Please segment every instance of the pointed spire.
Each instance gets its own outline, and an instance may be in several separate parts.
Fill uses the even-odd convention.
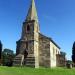
[[[38,23],[38,18],[36,9],[34,0],[31,0],[31,4],[26,18],[26,21],[33,20],[37,21]]]

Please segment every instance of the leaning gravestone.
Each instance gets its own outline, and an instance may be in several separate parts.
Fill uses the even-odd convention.
[[[68,69],[71,69],[72,68],[72,64],[70,63],[66,65]]]

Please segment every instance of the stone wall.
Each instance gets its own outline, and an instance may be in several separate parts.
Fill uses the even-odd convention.
[[[35,63],[35,68],[39,68],[39,45],[37,41],[34,41],[34,51]]]
[[[51,65],[50,63],[51,67],[56,67],[57,66],[56,63],[57,65],[56,61],[57,63],[56,55],[59,54],[60,54],[60,48],[58,48],[51,40],[50,43],[50,55]]]
[[[38,55],[39,57],[38,52],[39,48],[38,43],[39,45],[38,40],[39,42],[38,36],[39,38],[39,32],[38,34],[39,30],[38,23],[34,20],[26,22],[23,23],[22,34],[21,38],[18,42],[17,40],[17,46],[16,53],[19,54],[24,54],[24,56],[26,51],[27,55],[27,56],[24,61],[25,61],[26,64],[24,65],[30,65],[33,61],[33,64],[32,65],[36,67],[39,67],[39,60]],[[34,60],[34,61],[31,60],[35,59]]]
[[[41,34],[39,34],[39,65],[43,67],[50,67],[50,40],[45,36]]]
[[[61,53],[56,55],[57,61],[57,66],[61,67],[65,67],[66,65],[66,55],[62,55]]]

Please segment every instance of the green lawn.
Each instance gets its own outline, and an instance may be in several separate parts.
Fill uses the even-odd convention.
[[[24,67],[4,67],[0,66],[0,75],[75,75],[75,69],[71,69],[61,68],[56,68],[52,69],[48,68],[43,68],[37,69]]]

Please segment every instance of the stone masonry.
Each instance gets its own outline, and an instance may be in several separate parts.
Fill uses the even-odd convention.
[[[60,47],[50,38],[40,33],[39,24],[37,13],[34,0],[31,0],[31,4],[29,10],[25,21],[23,22],[22,33],[20,40],[17,41],[16,44],[17,42],[16,53],[16,57],[15,57],[13,65],[16,66],[26,66],[38,68],[41,66],[44,67],[55,67],[57,66],[57,62],[58,60],[56,59],[56,55],[59,54],[60,54]]]

